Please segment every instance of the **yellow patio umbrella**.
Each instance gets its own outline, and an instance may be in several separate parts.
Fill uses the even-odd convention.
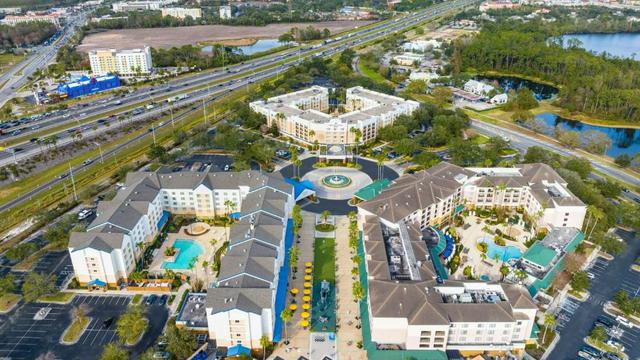
[[[304,289],[303,292],[304,295],[311,295],[311,290],[309,289]]]
[[[310,268],[306,268],[305,271],[306,274],[310,274],[312,273],[312,269]]]
[[[310,313],[305,311],[306,312],[302,312],[301,314],[301,318],[303,319],[306,319],[310,317]]]
[[[312,286],[311,282],[304,282],[304,287],[307,288],[311,288]]]
[[[310,262],[305,262],[305,267],[309,268],[312,267],[312,263]]]
[[[311,298],[310,296],[304,296],[303,299],[303,301],[308,302],[310,302]]]
[[[306,320],[301,320],[300,323],[300,327],[301,325],[304,329],[305,328],[309,326],[309,322]]]
[[[294,296],[298,294],[299,292],[300,291],[296,288],[292,288],[290,291],[290,293]]]
[[[302,309],[305,310],[309,310],[311,306],[309,305],[311,304],[305,303],[303,304],[302,305]]]
[[[297,310],[297,305],[295,304],[290,304],[289,307],[290,310],[293,311]]]
[[[310,281],[312,280],[312,276],[310,275],[305,275],[304,278],[305,281]]]

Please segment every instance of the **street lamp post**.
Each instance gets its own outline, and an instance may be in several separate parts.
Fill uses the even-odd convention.
[[[171,121],[172,128],[174,128],[174,120],[172,108],[173,106],[171,103],[170,107]]]
[[[156,125],[152,124],[152,128],[151,126],[153,141],[154,145],[156,145],[156,139],[155,130],[155,126]]]
[[[101,164],[104,164],[103,153],[101,149],[101,144],[98,142],[94,142],[94,144],[98,146],[99,150]]]
[[[70,162],[68,162],[70,177],[71,179],[73,192],[75,201],[78,201],[78,199],[75,182],[74,176]]]

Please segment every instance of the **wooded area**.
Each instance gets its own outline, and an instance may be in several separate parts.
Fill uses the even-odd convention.
[[[549,81],[560,85],[559,104],[571,111],[579,111],[604,118],[636,122],[640,122],[640,63],[632,60],[612,58],[606,55],[596,56],[578,47],[579,44],[570,44],[566,49],[555,41],[547,40],[558,34],[557,29],[552,25],[537,20],[528,23],[516,22],[508,22],[497,24],[487,24],[479,34],[461,48],[463,70],[472,71],[494,71],[524,75]]]
[[[4,49],[10,49],[18,47],[31,46],[39,44],[55,34],[56,28],[52,23],[41,21],[35,22],[20,23],[15,26],[4,25],[0,25],[0,47]]]

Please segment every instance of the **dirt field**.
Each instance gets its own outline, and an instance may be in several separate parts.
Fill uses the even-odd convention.
[[[271,24],[263,27],[247,26],[205,25],[201,26],[166,28],[156,28],[111,30],[86,36],[78,47],[79,51],[88,51],[98,48],[115,48],[119,49],[138,48],[147,45],[158,48],[166,48],[188,44],[194,44],[202,42],[210,42],[220,40],[275,38],[288,31],[293,27],[306,27],[310,25],[320,29],[328,28],[333,34],[371,23],[371,21],[327,21],[329,22]]]

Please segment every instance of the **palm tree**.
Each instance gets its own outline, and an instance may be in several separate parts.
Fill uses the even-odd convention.
[[[227,214],[230,215],[235,208],[236,206],[235,202],[231,200],[225,200],[224,204],[227,209]]]
[[[551,314],[547,313],[545,313],[544,317],[544,321],[545,329],[543,333],[543,337],[542,341],[544,345],[545,342],[546,334],[547,333],[547,329],[551,327],[554,327],[556,323],[555,317]]]
[[[590,214],[590,219],[592,215],[594,219],[595,220],[588,235],[587,234],[587,239],[590,240],[592,234],[596,227],[597,227],[598,221],[602,219],[605,215],[603,211],[596,207],[590,204],[587,208],[587,212],[591,213]],[[585,231],[589,230],[585,228]]]
[[[266,358],[266,349],[271,343],[271,342],[267,336],[264,335],[260,337],[260,344],[262,348],[263,356],[263,360],[267,359]]]
[[[358,147],[360,139],[361,139],[362,135],[362,133],[360,129],[353,127],[349,130],[354,136],[354,140],[356,148],[356,156],[354,157],[355,161],[356,165],[357,163]]]
[[[502,280],[504,280],[506,276],[510,273],[510,270],[508,266],[504,265],[503,264],[500,268],[500,272],[502,276]]]
[[[299,248],[295,245],[293,245],[289,250],[289,264],[292,274],[292,275],[295,280],[295,276],[294,271],[296,269],[299,255]]]
[[[376,159],[376,163],[378,167],[378,178],[379,180],[382,179],[383,175],[383,170],[384,162],[386,158],[387,155],[383,152],[378,153],[375,158]]]
[[[289,308],[285,308],[281,313],[280,316],[283,322],[285,331],[285,345],[289,344],[288,336],[287,332],[288,324],[291,320],[293,315],[291,310]]]
[[[329,216],[331,216],[331,212],[328,210],[323,210],[320,215],[323,220],[323,223],[327,223]]]

